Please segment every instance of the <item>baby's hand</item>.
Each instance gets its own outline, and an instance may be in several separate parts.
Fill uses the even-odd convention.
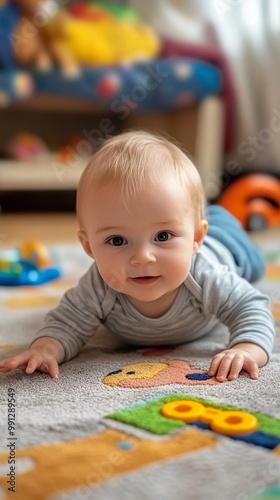
[[[60,343],[59,343],[53,339],[38,339],[28,350],[21,353],[0,363],[0,372],[5,373],[9,372],[15,369],[22,369],[28,374],[33,373],[36,369],[44,373],[48,373],[52,378],[59,379],[59,373],[58,362],[62,360],[63,356],[63,349]]]
[[[264,365],[267,361],[267,356],[264,350],[255,344],[251,343],[240,343],[229,349],[223,351],[215,355],[212,360],[208,372],[209,376],[215,376],[218,381],[223,382],[227,380],[231,381],[237,379],[242,369],[243,370],[247,371],[252,379],[257,380],[258,378],[259,371],[258,367]]]

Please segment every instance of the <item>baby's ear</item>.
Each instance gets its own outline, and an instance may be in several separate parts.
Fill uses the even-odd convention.
[[[86,253],[92,258],[94,258],[92,253],[88,238],[87,234],[84,229],[80,229],[77,234],[78,234],[78,237]]]
[[[199,223],[195,230],[194,237],[193,249],[193,253],[196,253],[199,249],[203,242],[208,229],[208,223],[206,220],[202,219]]]

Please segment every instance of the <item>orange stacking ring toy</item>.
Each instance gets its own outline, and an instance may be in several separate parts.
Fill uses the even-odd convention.
[[[253,230],[262,229],[268,227],[275,227],[280,226],[280,180],[270,175],[262,174],[251,174],[240,178],[233,182],[226,188],[217,201],[217,203],[227,210],[239,220],[245,230]]]

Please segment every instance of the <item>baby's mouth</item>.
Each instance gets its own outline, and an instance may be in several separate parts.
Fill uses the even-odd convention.
[[[135,283],[144,284],[148,284],[153,283],[159,279],[159,276],[142,276],[138,277],[131,277],[130,280],[131,280]]]

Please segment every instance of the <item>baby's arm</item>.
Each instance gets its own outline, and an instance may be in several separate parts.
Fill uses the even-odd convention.
[[[55,339],[46,337],[34,341],[29,349],[19,354],[0,363],[0,372],[5,373],[15,369],[23,369],[26,373],[30,374],[37,370],[48,374],[53,378],[57,379],[59,376],[59,371],[58,364],[61,363],[64,357],[64,349],[61,343]]]
[[[58,365],[63,361],[68,361],[78,354],[87,341],[94,333],[100,324],[100,320],[102,317],[102,309],[100,305],[106,293],[106,289],[98,272],[96,266],[92,266],[89,270],[80,280],[78,285],[66,292],[59,305],[45,316],[44,324],[37,334],[37,336],[28,349],[20,354],[6,360],[0,364],[0,372],[4,373],[16,369],[23,369],[28,374],[32,373],[36,370],[47,373],[53,378],[58,378],[59,374],[59,370]],[[95,291],[98,290],[99,296]]]
[[[198,253],[193,271],[194,280],[199,286],[198,290],[193,288],[200,302],[200,306],[205,317],[209,314],[219,320],[222,324],[227,326],[230,334],[228,348],[215,355],[211,361],[208,373],[222,382],[226,380],[235,380],[243,369],[247,371],[252,379],[258,379],[259,368],[266,364],[272,351],[275,337],[275,329],[273,317],[271,313],[269,297],[262,293],[235,273],[229,271],[226,266],[219,266]]]
[[[259,371],[258,368],[263,366],[267,363],[268,357],[266,352],[259,346],[253,343],[248,342],[244,342],[235,345],[231,348],[223,351],[214,356],[211,362],[208,374],[211,376],[216,376],[218,381],[223,382],[226,380],[233,380],[237,379],[242,369],[248,372],[251,378],[257,380]]]

